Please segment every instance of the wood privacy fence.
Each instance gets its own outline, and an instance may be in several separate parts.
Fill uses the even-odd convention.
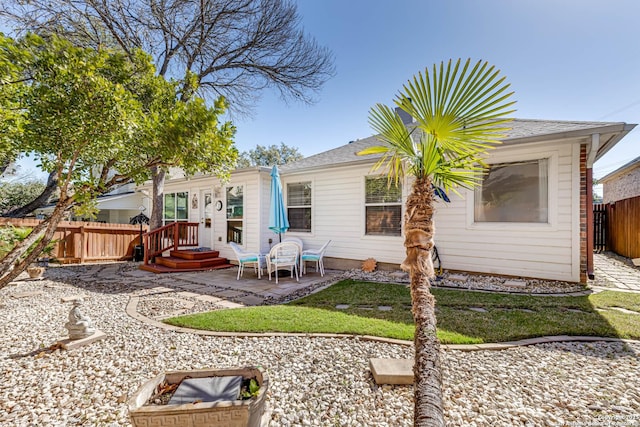
[[[593,226],[594,235],[593,248],[595,252],[600,252],[604,251],[608,249],[607,240],[607,204],[593,204],[593,216],[594,228]]]
[[[640,196],[614,202],[606,205],[607,227],[607,245],[609,249],[620,255],[630,258],[640,258]]]
[[[115,261],[132,260],[134,251],[134,247],[140,243],[140,225],[111,224],[91,222],[61,221],[58,225],[53,238],[55,242],[51,257],[62,263],[77,263],[107,261]],[[0,228],[12,225],[16,227],[34,227],[42,221],[30,219],[0,218]],[[143,226],[143,233],[147,231],[148,226]]]

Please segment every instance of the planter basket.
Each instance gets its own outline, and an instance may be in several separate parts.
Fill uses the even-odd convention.
[[[162,373],[144,384],[128,401],[129,411],[132,424],[136,427],[207,427],[211,426],[226,427],[261,427],[266,401],[266,395],[268,387],[268,377],[262,368],[252,367],[245,368],[211,369],[176,371]],[[222,376],[241,376],[246,379],[256,378],[260,388],[256,396],[246,400],[189,403],[177,405],[152,405],[144,406],[160,384],[165,381],[170,384],[180,383],[185,378],[221,377]]]

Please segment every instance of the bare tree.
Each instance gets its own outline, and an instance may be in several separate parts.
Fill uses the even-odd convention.
[[[195,86],[207,100],[222,95],[229,101],[230,111],[248,115],[263,89],[276,89],[284,101],[295,100],[312,104],[315,95],[334,72],[332,53],[302,31],[295,3],[287,0],[31,0],[27,2],[19,0],[4,0],[0,6],[0,16],[18,32],[58,33],[86,46],[118,46],[130,55],[138,47],[153,55],[159,75],[182,81],[180,97],[187,99]],[[154,172],[154,188],[161,192],[154,194],[151,227],[158,227],[161,223],[164,170],[157,168]]]
[[[294,99],[313,103],[313,96],[333,73],[332,55],[301,30],[295,3],[285,0],[85,0],[5,0],[0,7],[0,14],[10,23],[17,24],[16,31],[55,32],[71,38],[78,43],[98,47],[102,45],[117,45],[129,54],[136,46],[153,55],[160,75],[186,81],[191,73],[203,91],[225,96],[234,110],[248,113],[261,89],[272,88],[277,89],[285,100]]]

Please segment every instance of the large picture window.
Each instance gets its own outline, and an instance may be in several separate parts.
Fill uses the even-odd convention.
[[[548,176],[548,158],[528,161],[507,163],[490,164],[481,184],[475,189],[474,218],[475,222],[509,222],[532,223],[548,223],[548,196],[549,189]]]
[[[243,244],[243,213],[244,205],[243,186],[231,186],[226,188],[226,208],[227,230],[227,242],[234,242],[238,244]]]
[[[370,235],[376,235],[401,236],[402,192],[401,186],[392,182],[390,186],[387,177],[366,177],[365,184],[365,221],[366,225],[365,234]]]
[[[311,182],[300,182],[296,183],[287,183],[287,213],[290,226],[289,231],[298,232],[311,232],[312,208],[312,192]]]
[[[188,192],[179,192],[175,193],[164,193],[163,223],[165,224],[178,221],[188,221]]]

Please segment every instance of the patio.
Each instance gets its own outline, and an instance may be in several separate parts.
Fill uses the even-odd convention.
[[[291,300],[333,283],[341,276],[341,272],[328,270],[323,278],[311,268],[297,281],[288,275],[281,275],[277,285],[273,277],[271,281],[265,273],[260,280],[251,268],[247,268],[241,280],[236,280],[237,267],[218,270],[164,274],[160,275],[137,269],[138,263],[106,263],[108,264],[78,266],[52,267],[48,269],[46,276],[55,280],[73,277],[83,281],[105,281],[114,282],[114,277],[118,278],[117,282],[129,291],[139,288],[153,289],[157,292],[183,291],[218,297],[234,303],[249,306],[264,304],[273,304]]]

